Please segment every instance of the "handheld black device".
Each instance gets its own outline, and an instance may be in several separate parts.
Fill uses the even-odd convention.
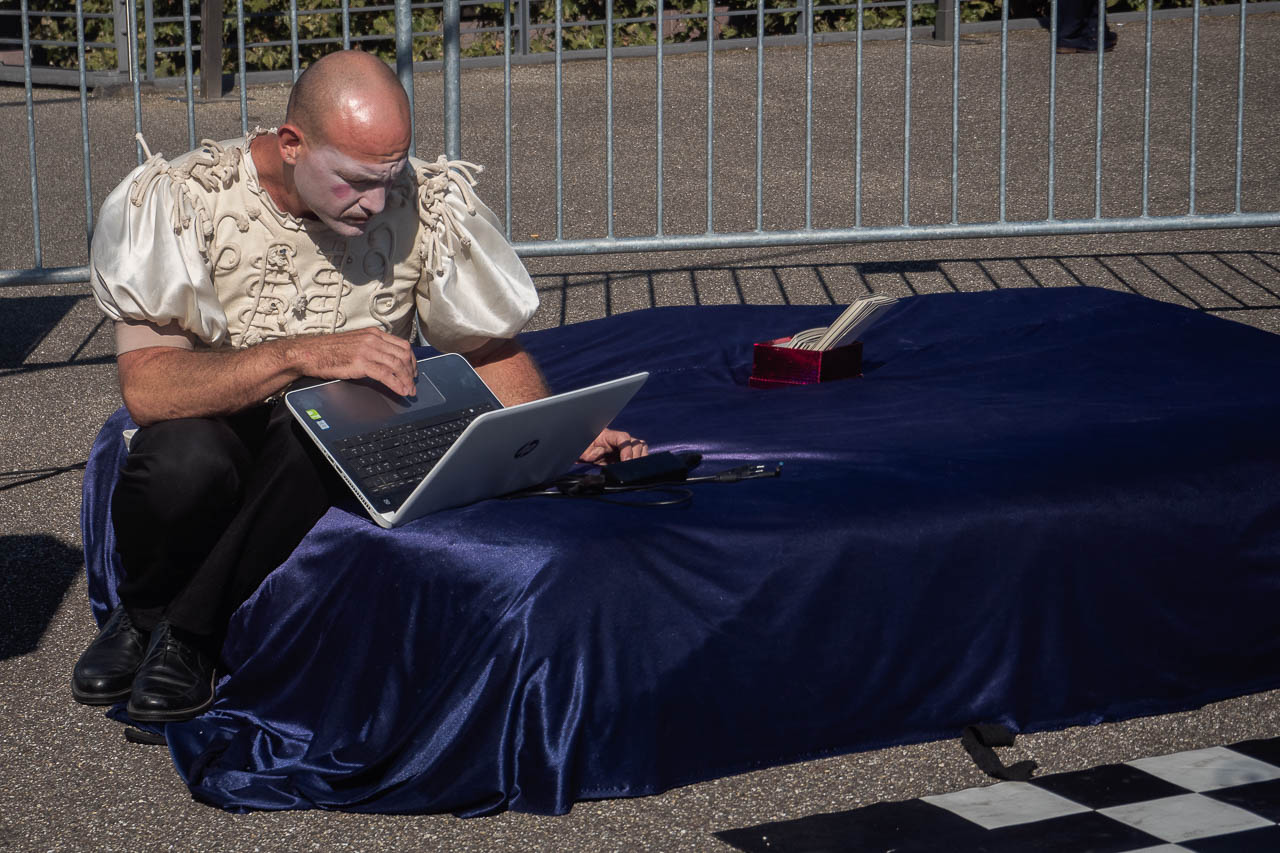
[[[670,452],[658,452],[634,459],[610,464],[601,468],[606,486],[635,486],[660,483],[682,482],[686,479],[689,472],[701,462],[701,455],[696,453],[677,454]]]

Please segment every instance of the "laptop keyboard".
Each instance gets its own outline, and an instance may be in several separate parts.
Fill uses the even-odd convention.
[[[349,473],[354,476],[362,491],[369,496],[382,496],[392,492],[410,490],[430,471],[468,425],[481,414],[496,408],[491,404],[482,404],[432,419],[388,427],[340,440],[334,444],[335,451]]]

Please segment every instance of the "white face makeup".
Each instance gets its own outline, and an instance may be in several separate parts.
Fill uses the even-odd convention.
[[[307,146],[295,164],[293,176],[297,195],[316,217],[342,236],[353,237],[363,234],[369,220],[385,208],[388,189],[407,165],[407,158],[386,162],[365,162],[347,155],[334,146]]]

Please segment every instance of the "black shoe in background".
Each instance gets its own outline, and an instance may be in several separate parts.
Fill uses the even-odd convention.
[[[1066,54],[1083,52],[1092,53],[1097,53],[1097,25],[1093,23],[1079,28],[1071,34],[1065,35],[1059,34],[1056,47],[1057,53]],[[1104,52],[1112,51],[1115,47],[1118,40],[1117,34],[1108,26],[1104,31]]]
[[[209,708],[213,702],[215,659],[195,644],[178,637],[168,621],[161,621],[153,630],[149,647],[134,679],[127,710],[130,717],[139,722],[175,722],[193,718]]]
[[[82,704],[95,705],[108,705],[128,698],[138,669],[144,657],[150,639],[148,633],[137,628],[122,605],[118,605],[110,615],[95,638],[81,655],[74,668],[71,686],[73,697]]]

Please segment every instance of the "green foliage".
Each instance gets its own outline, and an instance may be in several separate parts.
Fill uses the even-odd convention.
[[[244,0],[246,65],[249,71],[287,69],[293,65],[288,7],[279,0]],[[147,51],[171,50],[152,54],[157,76],[173,76],[184,72],[183,41],[182,0],[154,0],[154,43],[148,46],[139,2],[139,66],[145,68]],[[300,68],[342,45],[341,0],[298,0],[298,63]],[[349,0],[352,44],[394,61],[394,17],[384,0]],[[605,0],[560,0],[562,48],[567,51],[605,47]],[[502,54],[504,3],[490,2],[462,7],[462,53],[465,57]],[[613,0],[615,46],[644,46],[656,44],[658,0]],[[704,41],[707,36],[708,0],[663,0],[665,43]],[[30,23],[32,40],[76,41],[76,17],[47,13],[76,11],[75,0],[35,0]],[[714,38],[754,38],[757,34],[757,0],[718,0],[712,13]],[[441,59],[443,52],[440,9],[413,9],[414,51],[415,61]],[[803,0],[758,0],[764,3],[765,36],[803,34]],[[556,0],[529,0],[530,52],[555,51]],[[815,1],[814,32],[851,32],[857,28],[857,9],[831,9],[823,5],[844,5],[848,0]],[[105,17],[85,17],[85,42],[114,43],[112,0],[81,0],[85,14],[106,13]],[[906,5],[883,5],[866,0],[862,15],[863,29],[903,27]],[[224,69],[233,70],[238,62],[236,0],[224,0]],[[33,47],[33,60],[40,65],[75,68],[78,62],[75,46]],[[961,0],[960,15],[964,22],[999,20],[1002,0]],[[114,47],[87,47],[85,70],[115,69],[117,61]],[[1009,0],[1011,17],[1047,15],[1049,0]],[[913,3],[913,26],[932,25],[937,11],[934,3]],[[1113,12],[1145,10],[1147,0],[1106,0]],[[191,3],[192,45],[200,44],[199,2]],[[1154,0],[1157,8],[1189,6],[1193,0]],[[512,38],[518,38],[519,6],[512,3]],[[1238,0],[1202,0],[1204,5],[1230,4]]]

